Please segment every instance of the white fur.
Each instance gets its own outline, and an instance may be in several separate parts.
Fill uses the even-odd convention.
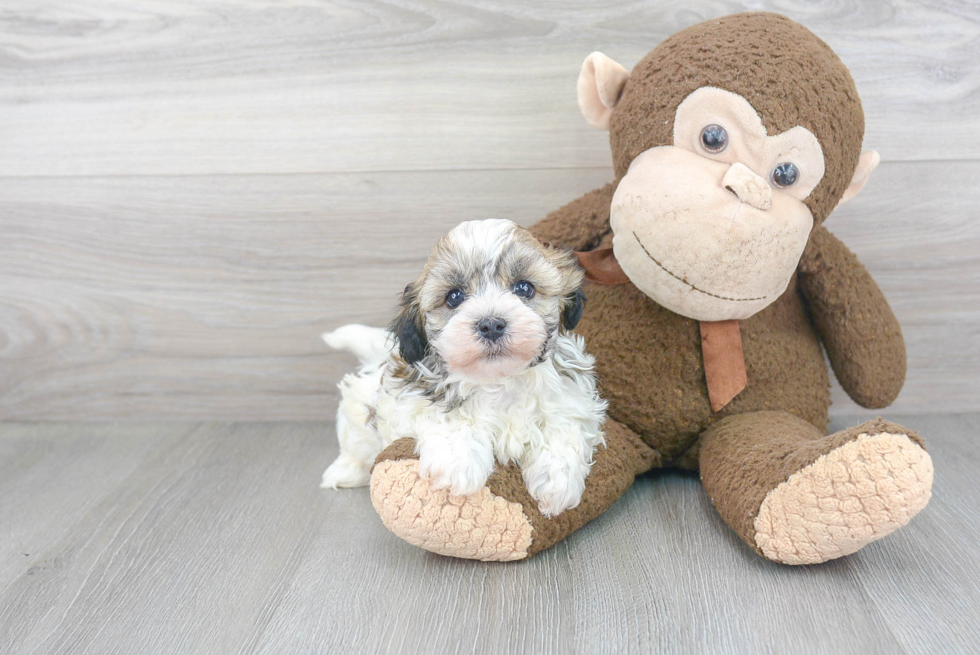
[[[404,437],[416,438],[421,474],[431,481],[433,488],[448,488],[453,495],[469,495],[483,488],[496,463],[516,462],[521,468],[526,485],[544,515],[554,515],[579,504],[596,446],[605,442],[601,430],[606,404],[598,398],[592,373],[594,359],[584,352],[584,342],[578,335],[559,335],[551,357],[519,374],[488,382],[448,378],[461,402],[452,409],[428,400],[416,389],[403,387],[381,373],[394,362],[393,356],[384,367],[369,363],[341,381],[342,399],[338,413],[338,435],[342,453],[324,474],[321,486],[334,488],[367,485],[371,465],[378,453],[395,440]],[[367,407],[376,407],[376,429],[367,425]]]
[[[367,485],[374,460],[387,445],[400,438],[415,439],[420,473],[436,489],[446,488],[454,495],[471,495],[483,488],[496,463],[515,463],[521,468],[527,488],[544,515],[552,516],[579,504],[596,446],[605,442],[601,431],[606,405],[596,391],[592,357],[585,353],[583,340],[560,327],[560,312],[583,278],[569,253],[543,246],[525,230],[506,220],[464,222],[437,243],[420,279],[406,291],[405,307],[423,322],[427,343],[425,356],[409,364],[401,359],[388,332],[360,325],[347,325],[322,336],[329,346],[354,352],[362,362],[361,369],[342,378],[337,430],[341,454],[324,473],[321,486],[334,488]],[[492,340],[480,333],[479,320],[492,316],[506,323],[502,336]],[[465,290],[463,303],[451,308],[444,300],[452,287]],[[514,291],[517,280],[532,283],[535,294],[518,296]]]
[[[432,345],[453,372],[462,379],[490,380],[523,372],[541,350],[547,336],[546,327],[540,316],[508,291],[484,292],[465,303],[433,341]],[[503,316],[508,322],[507,328],[510,333],[508,355],[487,358],[481,341],[476,335],[474,327],[478,320],[489,315]]]
[[[333,349],[350,351],[364,364],[379,363],[385,360],[394,346],[394,340],[389,332],[381,328],[370,327],[358,324],[348,324],[331,332],[323,333],[321,337],[325,343]]]

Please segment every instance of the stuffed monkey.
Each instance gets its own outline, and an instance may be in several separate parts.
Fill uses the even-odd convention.
[[[850,73],[830,48],[805,28],[775,13],[749,13],[708,21],[672,35],[641,60],[631,72],[599,52],[587,57],[578,80],[579,105],[590,125],[609,130],[616,180],[554,212],[531,229],[540,239],[576,250],[588,277],[588,304],[577,330],[594,356],[602,394],[609,402],[605,448],[599,447],[581,504],[551,519],[540,515],[514,465],[500,466],[478,495],[454,498],[420,480],[412,442],[397,441],[378,457],[371,480],[372,501],[386,526],[408,542],[441,554],[487,560],[518,560],[550,547],[603,512],[628,489],[637,475],[658,467],[698,469],[707,494],[727,524],[764,558],[787,564],[811,564],[847,555],[905,525],[929,501],[933,471],[921,437],[902,426],[879,418],[828,436],[829,379],[823,350],[844,390],[861,406],[880,409],[894,401],[904,382],[906,358],[901,330],[881,291],[855,256],[821,224],[834,209],[861,190],[880,159],[874,151],[861,152],[864,128],[863,110]]]

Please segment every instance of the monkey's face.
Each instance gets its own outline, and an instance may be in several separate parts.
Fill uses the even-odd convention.
[[[663,306],[686,317],[711,321],[747,318],[775,301],[786,288],[795,271],[813,225],[813,216],[804,201],[824,176],[824,160],[820,144],[812,133],[800,126],[777,135],[768,135],[755,109],[739,94],[704,86],[688,96],[675,110],[673,144],[651,148],[636,156],[617,188],[610,208],[614,251],[621,267],[639,289]]]
[[[748,12],[709,21],[672,35],[637,63],[632,73],[602,53],[593,53],[585,60],[578,81],[578,104],[591,125],[609,130],[615,171],[620,181],[612,201],[610,216],[615,255],[631,282],[661,305],[687,317],[709,321],[748,318],[778,299],[792,279],[814,224],[823,221],[836,205],[855,196],[880,160],[874,151],[860,152],[864,126],[863,109],[847,68],[826,44],[803,27],[780,15]]]

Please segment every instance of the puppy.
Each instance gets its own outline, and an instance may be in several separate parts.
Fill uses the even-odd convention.
[[[504,219],[463,222],[436,243],[420,277],[404,290],[400,312],[389,331],[352,324],[322,335],[328,346],[353,351],[362,362],[361,369],[343,378],[336,426],[341,453],[323,475],[321,487],[331,488],[367,485],[376,455],[391,442],[402,437],[415,438],[420,473],[435,489],[446,488],[453,496],[479,492],[497,463],[517,462],[528,490],[545,516],[556,515],[579,504],[596,446],[605,442],[601,429],[607,404],[598,396],[593,370],[594,359],[584,351],[583,338],[569,333],[583,313],[582,273],[572,253],[543,245],[526,230]]]

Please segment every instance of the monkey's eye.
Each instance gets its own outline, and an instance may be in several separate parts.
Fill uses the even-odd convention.
[[[785,188],[793,185],[797,180],[799,176],[799,171],[795,164],[789,162],[785,162],[777,165],[773,170],[771,176],[771,180],[774,186],[781,188]]]
[[[721,126],[714,123],[703,128],[700,138],[701,143],[705,150],[712,154],[716,154],[720,153],[726,149],[729,143],[729,136],[726,130]]]
[[[532,298],[534,296],[535,290],[534,286],[529,282],[525,280],[521,280],[514,283],[512,290],[514,294],[521,298],[528,299]]]
[[[465,293],[460,289],[453,289],[447,293],[445,302],[446,306],[452,309],[459,307],[465,299]]]

